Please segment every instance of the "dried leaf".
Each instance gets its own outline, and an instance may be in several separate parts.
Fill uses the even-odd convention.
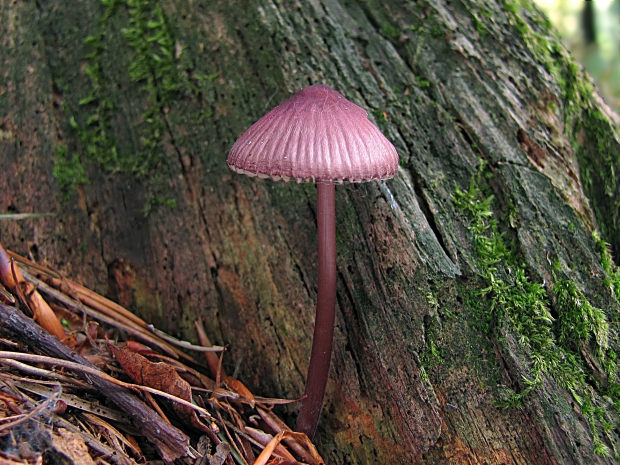
[[[144,356],[151,355],[155,355],[159,356],[159,353],[155,352],[153,349],[146,345],[136,341],[128,341],[125,343],[125,347],[132,352],[137,353]]]
[[[240,381],[235,378],[229,376],[225,378],[224,382],[228,388],[235,392],[248,401],[249,405],[253,408],[255,407],[255,400],[253,395],[245,385]]]
[[[257,459],[254,465],[259,464],[259,459],[271,445],[273,446],[267,457],[267,460],[272,453],[287,460],[296,460],[287,449],[280,445],[281,440],[287,432],[282,432],[274,436],[257,429],[245,426],[245,431],[248,435],[261,444],[265,446],[265,450],[260,455]],[[278,440],[274,442],[275,438]]]
[[[223,465],[226,461],[226,460],[230,455],[231,450],[229,444],[225,442],[222,442],[216,446],[215,454],[209,457],[209,465]]]
[[[124,437],[130,445],[130,448],[136,452],[136,456],[141,458],[145,457],[136,439],[132,436],[128,434]]]
[[[65,305],[76,310],[89,314],[103,322],[121,328],[131,334],[159,348],[163,351],[175,357],[193,361],[192,357],[162,339],[149,330],[149,325],[119,305],[102,297],[72,281],[51,277],[52,271],[44,268],[40,280],[29,275],[28,279],[38,283],[42,288],[47,287],[46,293],[51,294],[61,299]],[[15,254],[10,253],[16,260],[25,261],[28,266],[36,266]],[[75,295],[79,300],[80,304],[76,305]],[[71,295],[71,298],[67,298],[67,294]],[[37,265],[37,269],[43,268]]]
[[[66,392],[62,392],[61,399],[70,407],[121,423],[131,424],[128,416],[117,410],[102,405],[98,402],[93,400],[87,400],[83,399],[84,395],[80,396]],[[23,381],[14,381],[13,384],[18,388],[45,398],[50,396],[56,392],[54,388],[39,384]]]
[[[279,453],[279,445],[284,439],[291,438],[296,440],[305,446],[311,453],[315,462],[320,465],[324,465],[324,461],[317,452],[314,446],[306,435],[302,433],[298,433],[290,431],[283,431],[274,436],[257,459],[254,465],[275,465],[296,464],[300,463],[291,456],[284,456]],[[269,460],[269,458],[272,454],[281,455],[273,460]],[[246,427],[246,431],[250,429]]]
[[[74,433],[62,428],[58,429],[58,435],[54,435],[52,439],[53,451],[59,454],[66,460],[60,460],[56,457],[54,461],[60,463],[65,463],[73,465],[95,465],[95,463],[89,454],[88,448],[80,434]]]
[[[122,465],[134,462],[124,451],[132,450],[140,460],[150,460],[157,449],[165,461],[172,461],[184,455],[196,465],[248,464],[271,465],[295,465],[304,464],[319,465],[324,463],[306,436],[286,431],[286,426],[270,412],[260,410],[261,416],[276,433],[283,431],[275,437],[256,429],[246,429],[247,418],[240,413],[249,409],[239,404],[250,404],[253,408],[295,402],[295,400],[269,399],[254,396],[246,386],[238,380],[227,376],[221,369],[221,359],[215,353],[206,353],[221,386],[185,365],[177,358],[194,359],[166,342],[171,339],[118,305],[42,266],[0,248],[0,283],[3,278],[2,269],[4,263],[4,279],[14,286],[10,291],[25,306],[32,310],[33,319],[43,326],[55,324],[46,322],[51,315],[68,319],[71,323],[70,328],[78,333],[80,353],[108,371],[114,368],[107,353],[101,354],[98,338],[106,337],[114,338],[111,327],[129,334],[150,346],[130,341],[120,347],[110,345],[110,350],[136,384],[132,385],[115,380],[119,384],[134,390],[141,390],[143,394],[153,393],[172,402],[161,404],[167,414],[166,408],[173,409],[185,427],[191,426],[207,433],[216,449],[198,454],[187,448],[187,436],[176,440],[181,446],[179,450],[169,443],[160,444],[159,431],[145,437],[158,448],[145,448],[145,456],[141,456],[136,443],[131,437],[123,436],[127,431],[125,425],[120,433],[101,419],[86,415],[73,415],[74,420],[81,418],[77,427],[68,423],[63,427],[80,434],[82,439],[99,454]],[[80,402],[78,391],[75,396],[63,392],[62,398],[55,401],[55,409],[60,405],[89,410],[98,415],[113,418],[117,413],[98,411],[100,407]],[[208,406],[215,409],[216,419],[208,427],[203,418],[212,418],[208,411],[193,404],[192,394],[202,386],[212,393]],[[88,428],[95,428],[116,451],[92,438],[88,432]],[[258,442],[269,448],[256,463],[251,444],[256,446]],[[194,346],[184,341],[172,340],[176,346],[189,350],[205,351],[205,347]],[[212,346],[199,322],[196,325],[202,346]],[[158,426],[161,418],[145,405],[139,418],[153,416]],[[19,410],[19,415],[13,417],[11,423],[16,424],[28,420]],[[50,376],[33,372],[34,366],[26,372],[32,376]],[[162,351],[178,359],[173,361],[157,351]],[[78,463],[72,458],[62,458],[66,463]],[[36,277],[30,276],[25,270],[38,272]],[[6,405],[12,406],[14,400],[6,398]],[[53,299],[49,306],[42,296]],[[57,412],[46,404],[38,406]],[[162,431],[169,426],[161,422]],[[2,363],[17,362],[11,358]],[[196,396],[196,402],[201,403],[202,398]],[[54,333],[54,328],[49,326],[48,331]],[[78,369],[66,366],[67,370]]]
[[[311,455],[314,461],[318,465],[324,465],[325,462],[320,455],[317,450],[315,446],[306,434],[290,431],[284,431],[284,439],[290,438],[295,440],[303,446]]]
[[[26,303],[34,315],[33,319],[51,334],[52,334],[62,341],[66,336],[64,329],[55,313],[31,283],[26,282],[17,265],[0,242],[0,280],[4,286],[13,292],[17,292],[17,285],[21,286],[21,290],[26,299]]]
[[[15,298],[11,293],[7,291],[4,285],[0,284],[0,301],[8,305],[14,305],[16,302]]]
[[[283,439],[284,442],[302,461],[311,465],[318,465],[322,459],[314,454],[294,438],[287,435]],[[284,431],[291,431],[289,427],[279,418],[275,414],[270,411],[265,410],[261,408],[257,408],[258,413],[266,424],[270,428],[276,433]],[[303,444],[308,444],[305,440]],[[307,436],[304,435],[306,440],[307,440]]]
[[[210,370],[213,377],[216,378],[218,377],[218,370],[220,370],[219,374],[220,378],[225,378],[226,375],[219,365],[219,359],[218,355],[213,352],[205,352],[205,357]],[[200,342],[202,346],[208,347],[212,346],[204,328],[203,322],[200,320],[196,320],[195,325],[198,336]]]
[[[14,292],[16,287],[16,282],[14,276],[14,271],[19,283],[19,281],[23,282],[23,278],[19,272],[19,270],[17,267],[13,267],[13,261],[9,253],[0,242],[0,282],[9,290]]]
[[[125,452],[121,446],[121,444],[128,448],[135,457],[142,457],[142,452],[137,444],[134,446],[135,441],[130,441],[114,427],[99,417],[88,413],[82,413],[83,416],[88,419],[90,423],[95,425],[105,431],[104,437],[108,438],[108,443],[115,446],[114,447],[120,454],[125,454]]]
[[[38,279],[23,272],[27,280],[35,283],[39,286],[48,288],[45,293],[52,293],[70,307],[75,307],[75,310],[91,314],[99,314],[98,319],[114,326],[114,322],[120,323],[124,330],[158,347],[163,351],[175,357],[181,357],[187,360],[194,361],[193,357],[163,340],[161,336],[153,333],[153,328],[134,314],[120,305],[106,298],[71,280],[61,278],[60,274],[48,268],[33,262],[13,252],[4,250],[7,260],[12,259],[24,266],[37,271]],[[0,250],[0,277],[2,270],[2,250]],[[79,305],[74,305],[75,301],[79,301]]]
[[[153,363],[141,355],[118,347],[112,344],[108,344],[113,354],[127,374],[134,382],[162,391],[180,398],[189,402],[192,401],[190,385],[178,375],[177,371],[171,366],[163,362]],[[211,433],[207,426],[199,420],[194,410],[187,406],[175,402],[171,406],[179,416],[190,423],[195,427],[203,431]]]
[[[55,313],[31,283],[25,282],[19,284],[21,286],[29,308],[30,308],[33,313],[33,320],[50,333],[63,342],[67,336],[63,327]]]
[[[285,433],[281,432],[270,440],[263,451],[259,456],[254,463],[254,465],[266,465],[269,459],[274,451],[278,446],[284,434]],[[246,428],[247,431],[250,428]]]
[[[274,405],[284,405],[301,402],[303,398],[293,399],[268,398],[258,396],[254,396],[255,402],[263,406]]]

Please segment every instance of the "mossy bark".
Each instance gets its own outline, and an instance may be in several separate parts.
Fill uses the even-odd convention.
[[[311,82],[328,84],[365,109],[398,149],[402,167],[391,182],[337,187],[338,279],[335,345],[326,403],[316,440],[327,463],[540,464],[615,463],[619,451],[617,421],[620,391],[616,374],[617,327],[606,323],[618,321],[617,274],[594,230],[620,255],[618,221],[620,130],[617,118],[595,94],[589,80],[573,62],[530,2],[432,1],[305,1],[108,0],[101,2],[1,1],[0,6],[0,212],[56,212],[56,217],[0,224],[3,245],[48,264],[132,309],[157,326],[184,339],[196,340],[192,322],[202,318],[214,343],[230,345],[225,361],[257,395],[294,398],[302,393],[311,345],[317,277],[316,187],[261,181],[230,173],[224,160],[236,137],[272,107]],[[527,330],[523,314],[538,304],[554,318]],[[481,239],[507,246],[494,262],[481,259]],[[570,307],[558,282],[577,286]],[[470,192],[471,209],[455,202],[455,192]],[[586,322],[583,332],[565,332],[567,321]],[[593,323],[579,303],[603,310]],[[475,231],[475,210],[493,194],[479,218],[482,229]],[[297,404],[280,411],[294,425]],[[496,290],[498,276],[509,290],[503,299]]]

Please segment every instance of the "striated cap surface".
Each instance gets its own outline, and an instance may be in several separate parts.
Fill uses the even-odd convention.
[[[227,160],[228,166],[234,171],[251,176],[270,177],[276,180],[283,179],[287,181],[292,178],[298,181],[345,182],[360,182],[394,177],[398,164],[398,155],[394,147],[368,118],[365,110],[349,101],[329,86],[318,84],[305,88],[269,112],[242,134],[232,147]]]

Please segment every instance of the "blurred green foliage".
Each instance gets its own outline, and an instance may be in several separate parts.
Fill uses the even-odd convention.
[[[620,0],[593,0],[589,1],[579,0],[534,0],[545,13],[559,32],[564,42],[578,61],[582,63],[594,80],[599,91],[607,103],[617,111],[620,111]],[[584,12],[587,6],[591,7],[593,23],[593,29],[595,41],[587,44]]]

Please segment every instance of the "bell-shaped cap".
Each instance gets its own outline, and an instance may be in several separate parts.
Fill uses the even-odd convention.
[[[317,84],[303,89],[265,115],[245,132],[234,144],[229,154],[227,162],[231,170],[251,176],[270,177],[276,180],[283,179],[287,181],[292,178],[298,181],[345,182],[359,182],[392,178],[398,168],[398,155],[395,148],[372,122],[368,120],[366,111],[348,100],[327,85]]]

